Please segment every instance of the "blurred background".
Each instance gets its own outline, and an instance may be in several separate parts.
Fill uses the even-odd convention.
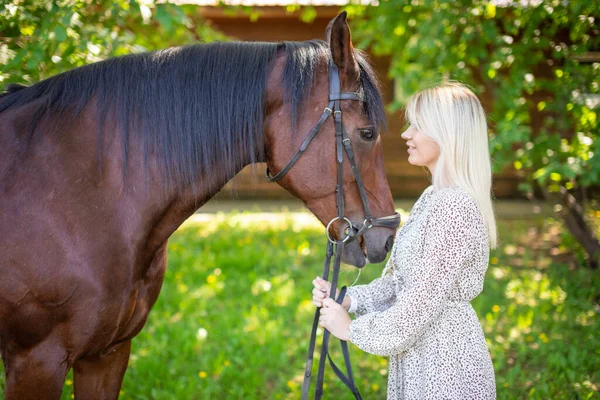
[[[0,2],[0,90],[12,83],[31,84],[61,72],[110,57],[214,40],[271,41],[322,39],[327,23],[342,10],[347,10],[355,46],[366,52],[381,80],[389,118],[389,131],[383,136],[386,173],[399,212],[406,218],[415,200],[430,183],[424,169],[408,165],[404,141],[399,137],[405,125],[401,112],[407,98],[416,91],[449,79],[466,82],[481,99],[487,112],[494,177],[493,191],[499,223],[499,248],[491,254],[484,292],[473,302],[482,323],[495,366],[499,399],[600,399],[600,241],[600,135],[597,115],[600,101],[600,1],[416,0],[409,1],[269,0],[94,1],[90,0],[40,1]],[[170,242],[169,266],[163,289],[145,329],[133,342],[132,356],[120,398],[149,399],[230,399],[299,398],[313,307],[310,301],[311,281],[320,272],[325,249],[324,229],[299,201],[276,185],[264,181],[265,164],[243,171],[178,230]],[[361,392],[369,399],[385,399],[387,360],[351,349]],[[351,398],[332,373],[326,376],[326,394],[338,398]],[[383,264],[367,266],[357,283],[366,283],[380,274]],[[344,267],[342,284],[351,284],[357,275],[355,269]],[[68,378],[62,398],[72,398],[72,378]]]

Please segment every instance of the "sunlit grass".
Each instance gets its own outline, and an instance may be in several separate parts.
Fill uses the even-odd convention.
[[[325,247],[324,228],[312,215],[301,213],[265,214],[255,212],[194,216],[177,231],[169,244],[169,265],[161,294],[142,333],[135,339],[129,367],[122,390],[122,399],[298,399],[300,395],[307,346],[314,308],[310,302],[311,280],[321,273]],[[500,221],[501,246],[491,256],[484,291],[473,303],[482,323],[495,366],[499,399],[552,399],[591,398],[599,393],[600,383],[597,364],[600,357],[598,306],[600,279],[599,273],[576,267],[577,262],[563,245],[555,221],[530,220],[526,221]],[[385,399],[387,359],[366,354],[351,346],[352,358],[359,387],[366,399]],[[327,398],[351,398],[329,369],[326,378]],[[363,270],[358,283],[366,283],[380,274],[383,264],[369,266]],[[356,276],[356,269],[344,267],[340,279],[343,284],[351,284]],[[72,379],[69,375],[63,395],[66,400],[72,397]],[[332,341],[334,359],[342,360],[337,341]]]

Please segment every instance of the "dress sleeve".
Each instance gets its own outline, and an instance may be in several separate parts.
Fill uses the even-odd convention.
[[[396,300],[396,291],[395,284],[392,277],[392,273],[388,272],[383,276],[374,280],[368,284],[355,286],[347,288],[347,294],[351,299],[352,305],[355,315],[360,316],[372,312],[379,311],[383,311],[389,308]]]
[[[427,217],[424,240],[422,242],[422,253],[415,259],[417,264],[406,278],[403,290],[398,293],[398,297],[393,305],[386,310],[370,312],[351,321],[349,335],[350,341],[366,352],[378,355],[389,356],[403,352],[419,339],[427,328],[442,312],[451,291],[455,285],[458,272],[472,259],[477,240],[475,240],[478,224],[483,224],[477,206],[472,198],[449,193],[440,195],[433,203]]]
[[[373,312],[386,310],[393,305],[396,300],[396,293],[397,289],[393,279],[394,257],[393,252],[388,261],[384,270],[385,272],[383,276],[372,281],[368,284],[349,287],[347,289],[347,294],[351,299],[351,309],[356,316],[364,315]]]

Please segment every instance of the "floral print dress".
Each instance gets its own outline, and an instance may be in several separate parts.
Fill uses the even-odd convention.
[[[388,399],[422,400],[427,399],[492,399],[496,397],[494,370],[479,320],[470,302],[481,292],[489,258],[489,242],[487,229],[476,202],[466,191],[455,185],[435,191],[429,186],[414,205],[406,222],[397,232],[392,253],[382,276],[369,284],[348,288],[348,294],[351,299],[351,311],[357,316],[350,324],[350,341],[367,353],[390,357],[387,394]]]

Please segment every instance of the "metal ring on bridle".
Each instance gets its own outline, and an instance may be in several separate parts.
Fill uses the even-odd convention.
[[[373,222],[372,218],[368,218],[370,219],[366,219],[363,221],[363,225],[367,228],[365,229],[369,229],[373,227]],[[368,220],[368,225],[367,223]]]
[[[329,229],[332,223],[340,219],[340,218],[341,217],[335,217],[335,218],[331,220],[328,224],[326,228],[326,233],[328,240],[333,244],[337,243],[336,242],[336,241],[332,239],[329,233]],[[344,217],[342,217],[341,219],[345,220],[349,225],[350,226],[346,229],[352,229],[353,227],[352,223],[351,222],[348,218]],[[351,236],[348,235],[341,241],[346,242]]]

